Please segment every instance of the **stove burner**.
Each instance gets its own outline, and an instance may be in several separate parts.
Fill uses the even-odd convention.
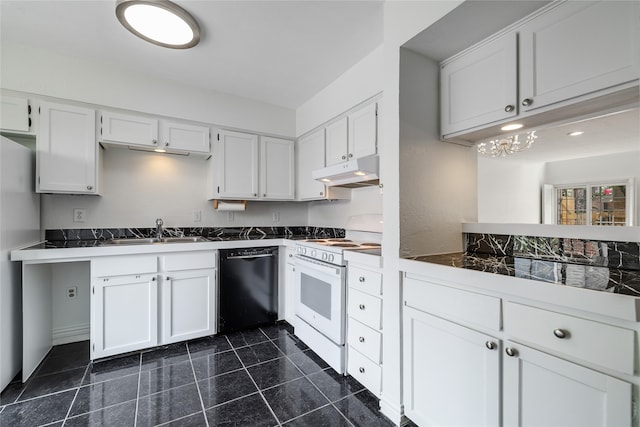
[[[381,247],[381,244],[377,243],[372,243],[366,242],[368,243],[362,243],[361,246],[374,247]]]
[[[309,240],[305,240],[305,242],[316,243],[322,243],[326,242],[326,239],[307,239]]]
[[[329,239],[326,239],[326,241],[331,242],[351,242],[353,241],[348,239],[342,238],[333,238]]]
[[[352,247],[359,247],[360,245],[352,243],[328,243],[328,246],[337,247],[349,248]]]

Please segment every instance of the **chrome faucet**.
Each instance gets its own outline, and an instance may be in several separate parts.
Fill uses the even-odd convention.
[[[159,219],[156,219],[156,238],[161,240],[163,232],[162,225],[163,227],[163,221],[161,218],[157,218]]]

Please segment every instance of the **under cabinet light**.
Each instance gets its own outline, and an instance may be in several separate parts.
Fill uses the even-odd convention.
[[[137,36],[151,43],[164,47],[179,49],[185,49],[197,45],[200,39],[200,28],[195,18],[178,5],[168,0],[118,0],[116,4],[116,16],[124,27]]]

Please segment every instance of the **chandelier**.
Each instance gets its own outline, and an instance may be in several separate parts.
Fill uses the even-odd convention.
[[[478,144],[477,149],[480,154],[490,157],[504,157],[528,149],[533,143],[537,137],[534,130],[525,134],[518,134],[502,137]]]

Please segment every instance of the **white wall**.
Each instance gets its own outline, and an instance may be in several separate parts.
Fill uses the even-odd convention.
[[[401,256],[458,252],[463,249],[461,223],[476,220],[476,174],[475,153],[472,148],[439,141],[439,63],[402,48],[400,58],[400,252]]]
[[[541,195],[545,166],[544,162],[522,162],[509,158],[489,158],[478,155],[477,165],[478,169],[477,176],[478,222],[485,223],[506,223],[539,224],[541,220]]]
[[[382,214],[382,198],[380,190],[376,185],[370,187],[357,188],[351,190],[351,200],[346,200],[324,201],[312,202],[309,204],[308,223],[315,226],[337,227],[344,228],[347,223],[347,219],[351,216],[367,214]]]
[[[104,166],[101,181],[103,196],[53,195],[42,195],[42,229],[67,228],[115,227],[155,227],[155,218],[163,218],[166,227],[178,226],[253,226],[306,225],[307,215],[307,203],[285,202],[249,202],[245,212],[234,212],[234,221],[229,221],[227,213],[214,210],[212,202],[207,200],[207,160],[128,150],[124,148],[110,148],[102,151]],[[73,208],[86,208],[86,223],[73,223]],[[193,222],[193,211],[201,211],[201,222]],[[273,211],[280,212],[280,222],[273,222]]]
[[[119,65],[90,61],[28,46],[2,41],[2,59],[0,66],[0,87],[5,89],[149,113],[289,137],[295,136],[295,114],[293,110],[213,91],[209,91],[172,81],[155,78],[130,71]]]
[[[544,183],[553,185],[611,181],[625,181],[631,178],[635,180],[635,195],[634,205],[635,209],[634,220],[634,225],[640,226],[640,150],[631,152],[619,153],[609,155],[560,161],[546,163],[544,174]]]
[[[379,46],[355,65],[349,69],[333,82],[302,105],[296,109],[296,136],[300,136],[348,110],[358,104],[382,91],[383,81],[383,48]]]

